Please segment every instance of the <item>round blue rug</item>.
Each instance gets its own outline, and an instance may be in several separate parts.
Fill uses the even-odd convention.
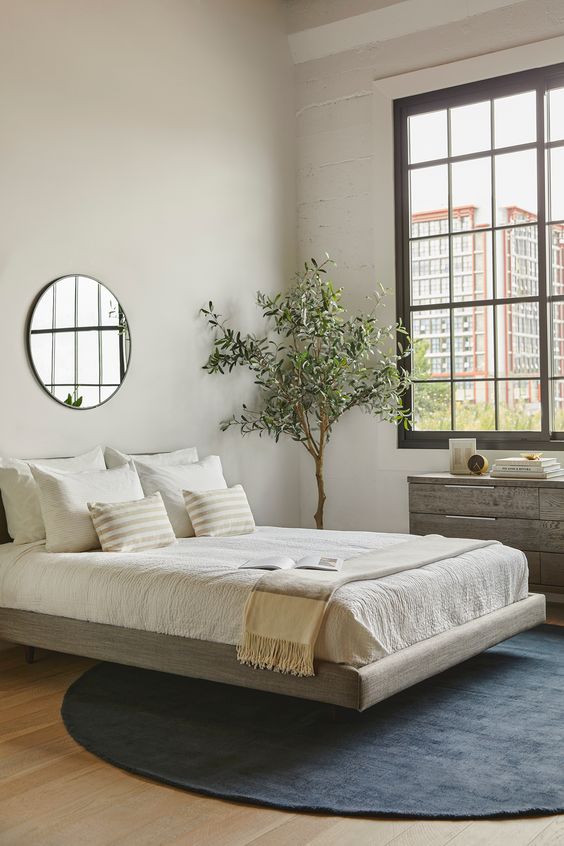
[[[468,818],[564,812],[564,627],[545,625],[519,635],[458,666],[344,721],[333,721],[329,706],[250,690],[112,664],[101,664],[86,672],[66,693],[61,717],[72,737],[88,750],[114,765],[165,783],[214,796],[292,810],[319,811],[347,815],[391,815],[432,818]]]

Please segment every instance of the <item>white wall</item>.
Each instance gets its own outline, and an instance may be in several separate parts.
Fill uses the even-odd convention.
[[[19,456],[69,455],[103,442],[128,450],[157,450],[196,444],[201,453],[220,452],[229,482],[244,483],[259,521],[295,525],[298,520],[296,447],[219,431],[218,424],[253,390],[246,376],[212,378],[200,369],[209,348],[209,337],[197,310],[210,299],[250,328],[255,320],[254,295],[258,288],[273,290],[283,285],[294,268],[294,127],[293,82],[283,12],[275,0],[0,0],[0,101],[2,105],[0,140],[0,453]],[[52,278],[75,271],[97,277],[118,296],[130,321],[133,349],[130,371],[118,395],[97,410],[71,411],[53,402],[35,382],[25,356],[24,327],[29,307],[37,292]]]
[[[482,15],[465,21],[296,65],[298,157],[298,230],[300,259],[330,253],[339,265],[333,277],[346,288],[346,299],[351,308],[362,308],[363,298],[378,280],[391,289],[395,286],[394,255],[392,112],[391,97],[432,90],[453,84],[563,60],[564,44],[555,38],[552,47],[541,47],[530,60],[516,51],[508,63],[491,52],[564,33],[564,12],[561,1],[532,0]],[[326,527],[331,528],[359,528],[388,531],[408,529],[407,474],[448,469],[448,451],[398,449],[395,428],[354,411],[338,424],[327,454],[327,482]],[[304,453],[301,464],[302,524],[313,525],[315,489],[311,459]],[[459,67],[456,75],[448,62],[482,54],[484,58]],[[388,317],[391,321],[396,313],[393,295],[388,302]],[[385,78],[410,71],[415,72],[394,82]],[[438,66],[434,71],[418,73],[417,69]],[[385,79],[375,86],[374,80]]]

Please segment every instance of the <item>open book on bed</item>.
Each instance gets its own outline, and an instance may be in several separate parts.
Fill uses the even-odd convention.
[[[268,555],[246,560],[239,568],[272,570],[287,569],[303,569],[333,571],[339,571],[342,567],[343,559],[331,556],[313,555],[307,555],[297,560],[291,558],[286,556],[276,555]]]

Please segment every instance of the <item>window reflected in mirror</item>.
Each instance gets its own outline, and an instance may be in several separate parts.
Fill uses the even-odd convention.
[[[125,378],[130,358],[130,330],[125,314],[118,300],[102,283],[91,277],[83,275],[68,275],[60,278],[49,284],[40,294],[32,310],[29,324],[28,345],[32,366],[39,383],[58,402],[74,409],[88,409],[101,405],[114,395]]]

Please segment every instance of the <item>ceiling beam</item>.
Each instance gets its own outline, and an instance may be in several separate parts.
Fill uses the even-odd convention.
[[[398,3],[309,29],[289,34],[290,50],[295,63],[300,63],[368,45],[391,40],[414,33],[453,23],[498,9],[517,4],[518,0],[438,0],[404,0]]]

